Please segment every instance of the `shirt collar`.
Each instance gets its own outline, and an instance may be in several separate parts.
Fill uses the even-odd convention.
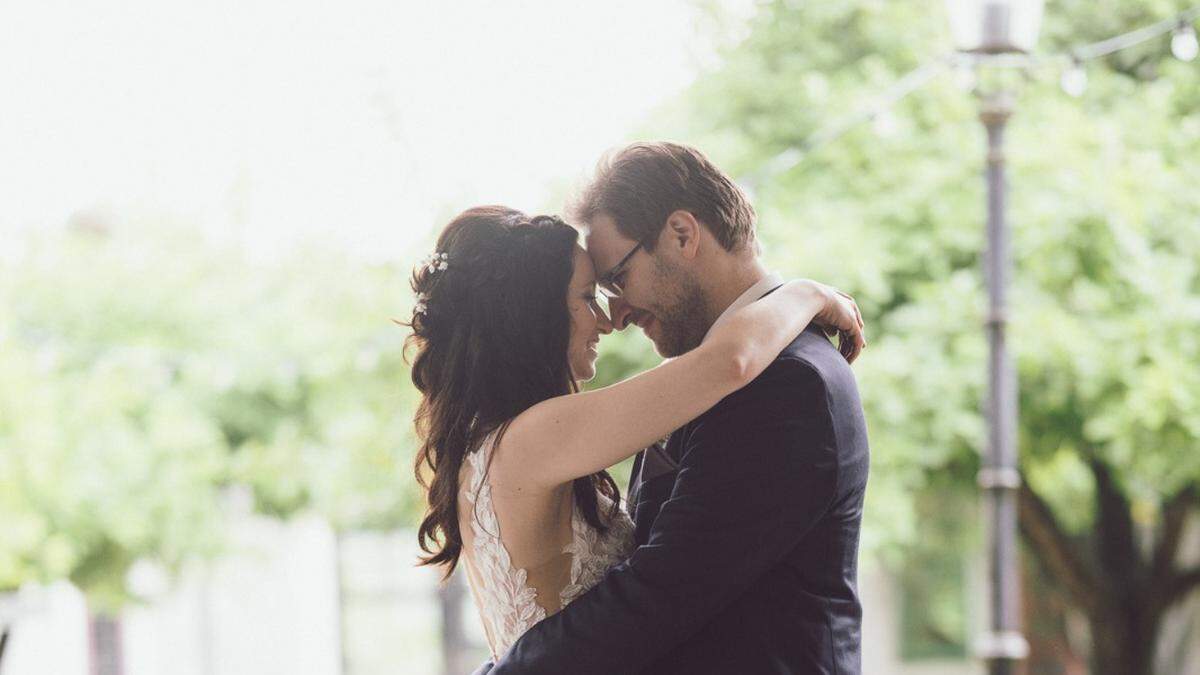
[[[704,338],[706,340],[716,326],[726,319],[735,311],[759,299],[769,291],[783,283],[783,279],[778,273],[769,273],[746,290],[721,313],[709,329]]]

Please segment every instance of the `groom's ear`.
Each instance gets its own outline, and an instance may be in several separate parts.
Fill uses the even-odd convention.
[[[669,214],[666,223],[663,234],[665,238],[663,242],[685,259],[694,260],[699,252],[702,226],[691,212],[680,209]]]

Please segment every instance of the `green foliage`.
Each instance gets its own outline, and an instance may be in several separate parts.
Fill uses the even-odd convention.
[[[975,98],[962,84],[964,73],[946,72],[889,110],[891,124],[861,123],[831,143],[813,143],[909,71],[952,50],[941,3],[898,1],[806,3],[763,1],[746,37],[643,135],[675,137],[703,148],[752,190],[768,260],[785,274],[818,278],[855,294],[867,320],[870,346],[856,365],[874,451],[863,548],[887,561],[909,590],[929,599],[919,615],[907,616],[905,643],[912,655],[952,652],[963,615],[947,576],[960,567],[979,518],[969,501],[956,501],[954,518],[929,532],[928,504],[949,502],[947,486],[970,496],[985,438],[982,410],[986,389],[985,292],[982,272],[985,138]],[[1035,68],[1028,79],[984,74],[982,86],[1015,85],[1018,95],[1005,149],[1009,165],[1008,210],[1015,270],[1010,286],[1009,348],[1016,360],[1019,381],[1021,465],[1033,488],[1051,506],[1068,542],[1095,571],[1117,573],[1093,557],[1099,516],[1093,463],[1110,468],[1129,503],[1128,514],[1109,512],[1111,532],[1129,517],[1147,542],[1160,530],[1165,501],[1200,482],[1200,229],[1200,89],[1197,64],[1175,61],[1164,37],[1088,65],[1089,89],[1079,100],[1061,93],[1056,68]],[[1040,51],[1061,52],[1169,17],[1190,3],[1147,0],[1048,3]],[[791,168],[772,170],[785,150],[800,158]],[[1128,583],[1115,575],[1100,582],[1105,589]],[[1117,555],[1139,558],[1134,548]]]
[[[317,509],[340,527],[392,527],[415,518],[417,496],[410,477],[412,396],[401,354],[403,331],[389,321],[408,304],[404,275],[392,267],[366,268],[312,247],[266,264],[159,222],[121,222],[104,233],[77,231],[34,238],[0,280],[0,469],[0,515],[7,535],[0,541],[0,589],[28,581],[70,577],[100,606],[112,607],[126,598],[125,574],[132,561],[149,557],[174,568],[190,556],[215,554],[222,547],[222,494],[233,484],[249,485],[261,511],[285,516],[301,508]]]
[[[285,515],[306,507],[327,514],[338,527],[388,527],[416,521],[420,499],[411,476],[413,393],[401,355],[404,332],[387,320],[408,310],[404,268],[363,267],[314,246],[266,263],[152,220],[32,239],[0,277],[0,540],[0,590],[31,580],[71,577],[104,604],[123,600],[125,571],[134,560],[153,557],[169,565],[221,550],[222,496],[229,486],[248,485],[263,512]],[[865,123],[830,144],[808,148],[806,139],[868,103],[901,74],[951,49],[943,15],[924,1],[763,2],[747,33],[644,134],[693,142],[752,187],[768,262],[785,274],[818,278],[854,293],[867,317],[871,345],[857,366],[874,452],[863,547],[898,565],[930,555],[922,538],[931,494],[970,491],[984,432],[981,409],[986,373],[980,252],[983,246],[983,134],[973,98],[948,73],[894,107],[895,129],[881,136]],[[1011,340],[1020,376],[1020,445],[1025,471],[1071,532],[1087,535],[1094,520],[1089,456],[1113,466],[1143,526],[1152,522],[1162,497],[1200,479],[1200,195],[1200,84],[1195,65],[1176,62],[1162,39],[1090,65],[1090,88],[1081,100],[1060,93],[1054,70],[1038,70],[1021,91],[1008,142],[1014,258]],[[1050,3],[1043,33],[1043,51],[1062,50],[1158,19],[1183,5],[1162,0]],[[607,337],[597,387],[658,362],[640,335]],[[973,522],[969,502],[957,503],[966,527],[937,538],[947,548],[961,548]],[[803,148],[800,164],[781,173],[763,172],[781,151]],[[940,586],[933,626],[955,625],[953,605]]]
[[[750,180],[769,262],[787,274],[815,277],[853,292],[867,317],[871,345],[856,367],[872,432],[873,467],[867,539],[870,545],[913,541],[916,532],[913,501],[934,473],[952,472],[965,482],[972,478],[985,435],[981,411],[986,379],[986,345],[982,329],[985,296],[982,277],[984,136],[973,97],[948,73],[895,106],[895,130],[880,134],[864,123],[830,144],[809,148],[805,140],[864,106],[902,74],[951,50],[944,15],[919,2],[792,3],[763,2],[747,38],[738,44],[646,133],[655,137],[665,129],[709,151],[719,164]],[[1015,266],[1010,332],[1020,376],[1020,449],[1031,478],[1077,533],[1091,523],[1090,482],[1079,457],[1096,456],[1115,467],[1134,498],[1152,515],[1160,498],[1200,479],[1200,195],[1190,186],[1200,174],[1200,91],[1195,65],[1172,59],[1165,38],[1090,65],[1090,88],[1081,100],[1059,91],[1057,70],[1039,69],[1021,89],[1009,131],[1009,209]],[[1097,12],[1094,3],[1059,3],[1048,6],[1041,50],[1061,51],[1151,22],[1183,8],[1179,3],[1128,0]],[[781,173],[762,175],[778,152],[804,148],[800,164]]]

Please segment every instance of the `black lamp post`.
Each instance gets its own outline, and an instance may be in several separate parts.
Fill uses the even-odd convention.
[[[1017,662],[1028,655],[1028,644],[1020,632],[1020,588],[1017,543],[1017,491],[1021,483],[1017,465],[1016,433],[1018,408],[1015,370],[1006,346],[1007,306],[1006,294],[1011,265],[1005,201],[1006,193],[1004,143],[1005,126],[1012,112],[1012,93],[1001,88],[983,92],[980,117],[987,131],[987,246],[985,266],[989,303],[986,325],[989,344],[989,384],[987,404],[988,439],[983,466],[978,476],[988,510],[988,569],[990,606],[988,630],[978,640],[975,653],[987,662],[990,675],[1006,675],[1015,672]],[[946,4],[957,49],[983,66],[998,56],[1029,53],[1036,43],[1043,7],[1043,0],[947,0]]]

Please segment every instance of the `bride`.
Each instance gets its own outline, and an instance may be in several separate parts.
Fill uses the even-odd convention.
[[[811,321],[842,332],[842,352],[852,361],[862,346],[862,325],[853,300],[828,286],[805,280],[787,282],[773,293],[732,313],[695,349],[617,384],[582,393],[579,384],[594,378],[599,338],[613,328],[597,298],[596,273],[575,229],[552,215],[531,217],[503,206],[470,208],[448,224],[438,238],[435,252],[413,272],[412,286],[418,297],[411,322],[412,379],[422,398],[415,418],[421,444],[417,456],[417,478],[426,491],[428,510],[418,532],[423,564],[440,566],[448,577],[461,560],[482,620],[493,659],[499,659],[526,630],[588,590],[633,549],[632,523],[624,512],[616,483],[605,469],[639,452],[754,380]]]

